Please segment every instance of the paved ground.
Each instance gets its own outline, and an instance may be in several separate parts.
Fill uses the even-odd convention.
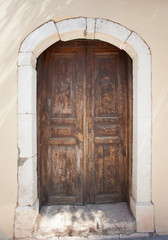
[[[130,239],[127,238],[126,240],[168,240],[168,235],[166,236],[154,236],[150,237],[136,238],[128,238]],[[121,240],[125,240],[126,239],[123,239]]]
[[[124,240],[168,240],[168,235],[164,236],[158,236],[142,237],[133,237],[133,236],[130,238],[126,238],[120,237],[122,238],[114,237],[104,237],[106,236],[102,237],[104,236],[97,238],[92,237],[88,238],[85,238],[85,240],[89,239],[90,240],[116,240],[114,239],[119,240],[117,239]],[[84,240],[81,238],[82,239],[76,238],[59,238],[59,240],[76,240],[80,239],[78,240]],[[52,240],[54,240],[53,238]]]
[[[133,236],[130,238],[124,238],[121,236],[122,237],[116,236],[117,237],[113,236],[114,237],[106,236],[102,236],[96,237],[92,236],[84,238],[82,236],[81,238],[77,237],[56,237],[46,238],[48,237],[40,238],[28,238],[18,239],[21,240],[119,240],[117,239],[124,240],[168,240],[168,235],[166,236],[156,236],[140,237],[133,237]]]
[[[92,236],[84,238],[85,237],[48,237],[44,236],[39,238],[35,237],[21,238],[15,239],[18,240],[119,240],[117,239],[124,240],[168,240],[168,235],[164,236],[149,236],[149,234],[145,236],[141,237],[136,237],[137,234],[136,234],[133,236],[132,234],[131,238],[124,238],[124,236],[112,236],[114,237],[106,236]],[[7,238],[0,238],[0,240],[10,240]]]

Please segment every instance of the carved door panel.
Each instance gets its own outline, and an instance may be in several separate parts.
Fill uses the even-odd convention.
[[[128,176],[128,145],[127,122],[128,118],[127,89],[127,55],[115,47],[109,44],[98,41],[94,41],[78,40],[79,41],[62,42],[58,42],[45,51],[38,59],[38,153],[39,193],[42,204],[70,204],[103,203],[116,202],[126,200]]]
[[[125,54],[116,48],[105,46],[101,46],[96,48],[89,47],[87,53],[87,61],[88,65],[87,72],[87,109],[88,131],[88,160],[87,165],[88,169],[87,171],[88,175],[87,180],[87,202],[92,203],[106,203],[123,201],[127,199],[127,158],[126,154],[127,144],[127,100],[126,83],[127,85],[126,73]]]
[[[38,122],[40,131],[38,140],[40,164],[40,182],[41,190],[40,192],[42,204],[48,203],[65,204],[83,203],[83,70],[84,60],[83,56],[84,52],[84,48],[64,48],[58,45],[49,48],[39,60],[39,68],[38,66],[39,80],[38,88],[39,94],[39,106],[41,106],[39,110],[39,118]]]

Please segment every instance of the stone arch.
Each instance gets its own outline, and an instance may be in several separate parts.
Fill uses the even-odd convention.
[[[151,201],[151,109],[151,56],[150,49],[140,36],[134,32],[119,24],[109,20],[101,19],[79,17],[63,20],[59,22],[50,21],[40,26],[27,36],[21,45],[18,58],[18,147],[19,151],[18,168],[18,205],[16,209],[15,220],[15,237],[26,237],[30,235],[36,220],[39,210],[37,191],[37,138],[36,115],[36,84],[37,80],[36,69],[36,59],[44,50],[54,43],[60,40],[65,41],[82,38],[87,39],[96,39],[105,41],[114,45],[127,52],[133,60],[133,160],[132,183],[132,194],[130,198],[130,208],[136,220],[137,232],[154,232],[153,211],[153,205]]]

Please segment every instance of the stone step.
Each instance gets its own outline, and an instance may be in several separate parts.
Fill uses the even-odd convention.
[[[128,235],[134,233],[135,233],[136,226],[135,221],[131,213],[127,204],[123,202],[122,203],[108,204],[90,204],[85,206],[77,205],[66,205],[44,206],[42,207],[39,215],[37,221],[32,237],[39,239],[50,239],[56,237],[60,239],[71,236],[87,238],[93,236],[111,236],[115,235],[124,234]]]

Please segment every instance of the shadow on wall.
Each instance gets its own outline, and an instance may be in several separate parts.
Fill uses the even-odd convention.
[[[0,228],[0,240],[11,240],[11,238],[7,237]]]
[[[0,85],[0,96],[3,96],[4,91],[7,93],[6,97],[0,104],[0,128],[2,128],[5,123],[5,120],[9,115],[15,105],[17,101],[16,83],[17,75],[17,59],[20,46],[23,41],[28,34],[45,22],[55,18],[56,12],[58,18],[64,10],[69,7],[71,12],[75,5],[73,0],[64,0],[64,4],[62,4],[62,1],[55,1],[51,0],[37,1],[32,0],[19,2],[18,0],[10,0],[1,2],[1,8],[2,14],[0,20],[0,31],[2,39],[1,51],[0,62],[0,70],[1,74]]]
[[[63,11],[68,8],[70,9],[70,15],[75,5],[74,0],[60,0],[56,1],[52,0],[40,0],[36,1],[32,0],[27,1],[9,0],[4,1],[0,0],[0,32],[1,40],[0,63],[0,137],[0,190],[1,194],[0,201],[0,229],[0,240],[9,238],[5,235],[12,236],[13,232],[13,228],[14,212],[17,201],[17,160],[18,156],[17,143],[17,62],[20,45],[27,35],[40,25],[49,20],[54,18],[55,14],[59,18]]]

